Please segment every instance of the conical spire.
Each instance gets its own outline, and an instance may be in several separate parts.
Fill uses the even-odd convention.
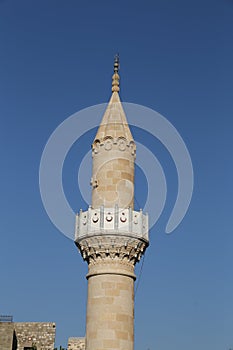
[[[95,140],[102,142],[106,137],[110,137],[114,139],[124,137],[128,142],[133,141],[133,138],[127,122],[126,116],[118,93],[120,89],[119,84],[120,77],[118,73],[119,71],[119,55],[117,54],[114,60],[114,73],[112,77],[112,95],[109,102],[96,135]]]

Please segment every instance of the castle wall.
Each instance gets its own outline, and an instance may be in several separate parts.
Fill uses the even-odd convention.
[[[12,346],[14,333],[14,324],[11,322],[0,322],[0,349],[3,350],[12,350]]]
[[[68,346],[67,350],[85,350],[85,337],[72,337],[68,339]]]
[[[24,347],[31,347],[33,343],[37,346],[37,350],[54,350],[55,334],[55,329],[56,331],[55,323],[49,323],[33,322],[31,323],[27,322],[25,323],[21,322],[19,323],[13,323],[15,329],[17,340],[17,350],[24,350]]]

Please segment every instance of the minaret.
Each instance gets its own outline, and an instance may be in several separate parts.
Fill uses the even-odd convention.
[[[134,346],[134,282],[136,278],[134,271],[135,264],[139,261],[149,243],[148,236],[148,216],[139,211],[134,211],[134,166],[136,150],[136,146],[129,128],[119,95],[119,58],[116,54],[114,64],[114,73],[112,79],[112,95],[103,117],[92,146],[92,154],[93,164],[91,184],[92,188],[92,203],[87,212],[80,211],[77,216],[75,242],[83,258],[88,264],[88,290],[86,324],[86,350],[101,350],[105,349],[124,350],[133,350]]]

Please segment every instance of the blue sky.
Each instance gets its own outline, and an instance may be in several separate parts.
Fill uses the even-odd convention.
[[[0,314],[14,314],[14,321],[52,321],[57,323],[57,345],[66,345],[68,336],[83,336],[85,332],[86,274],[87,268],[72,242],[59,232],[50,221],[41,202],[38,177],[41,154],[49,137],[56,127],[70,115],[84,108],[107,101],[110,95],[113,55],[119,51],[121,58],[121,97],[123,101],[137,103],[154,109],[170,120],[182,136],[189,150],[194,168],[195,184],[192,202],[184,220],[170,236],[163,232],[174,203],[177,181],[174,165],[163,147],[153,139],[146,139],[134,129],[138,141],[147,143],[162,164],[168,183],[168,195],[165,208],[158,222],[150,232],[150,246],[146,254],[135,302],[135,350],[143,349],[216,350],[233,348],[232,207],[232,175],[233,47],[233,2],[229,0],[186,1],[182,0],[128,1],[102,1],[96,2],[49,0],[32,1],[0,0],[0,59],[1,173],[0,298]],[[75,211],[86,205],[77,193],[76,172],[82,156],[89,149],[95,129],[71,150],[64,167],[64,189]],[[144,204],[146,187],[145,179],[138,170],[138,201]]]

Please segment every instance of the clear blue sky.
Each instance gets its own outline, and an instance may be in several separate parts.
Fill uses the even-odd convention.
[[[177,183],[175,170],[162,146],[155,147],[154,152],[162,164],[168,180],[168,199],[165,210],[151,233],[151,244],[146,255],[135,303],[135,350],[171,350],[227,350],[233,346],[233,281],[232,190],[233,68],[233,0],[200,0],[192,1],[178,0],[130,1],[26,0],[0,0],[0,74],[1,158],[0,291],[0,314],[13,314],[15,321],[54,321],[57,325],[57,344],[66,345],[68,336],[83,336],[85,332],[86,274],[87,269],[72,241],[60,234],[50,221],[43,207],[39,193],[38,174],[40,159],[45,143],[55,128],[67,117],[85,107],[109,100],[113,57],[116,52],[121,52],[121,97],[123,101],[137,103],[154,109],[169,119],[181,134],[191,154],[195,176],[195,186],[192,202],[187,215],[175,232],[169,236],[163,233],[173,204]],[[84,205],[79,195],[73,196],[80,154],[77,149],[67,160],[64,179],[67,195],[76,211]],[[88,149],[92,137],[91,132],[83,142],[84,150]],[[139,191],[140,202],[145,196]]]

